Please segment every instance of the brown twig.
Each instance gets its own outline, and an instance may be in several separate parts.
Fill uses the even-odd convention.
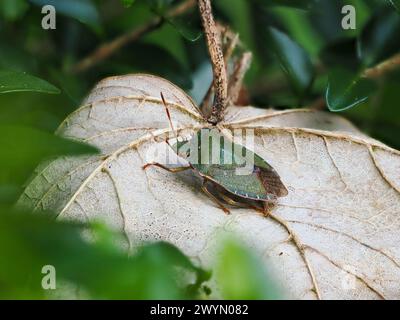
[[[223,41],[224,45],[226,42],[226,48],[224,51],[224,61],[226,65],[227,65],[229,61],[233,54],[233,53],[237,46],[241,46],[242,45],[239,39],[239,35],[238,34],[233,32],[229,27],[224,25],[218,24],[217,27],[222,31],[220,31],[223,37]]]
[[[371,78],[377,78],[396,69],[400,67],[400,54],[397,54],[392,57],[386,60],[375,66],[365,70],[363,74],[364,77]]]
[[[229,61],[231,58],[236,47],[241,44],[239,40],[239,35],[235,33],[227,26],[217,23],[217,27],[221,36],[222,40],[223,52],[225,65],[228,66]],[[211,100],[214,95],[214,82],[212,82],[201,104],[200,109],[204,115],[208,116],[210,111],[211,104]],[[228,93],[229,95],[229,88]]]
[[[78,73],[86,71],[95,65],[111,56],[112,54],[131,42],[135,41],[144,35],[156,29],[161,26],[164,20],[162,17],[155,17],[146,24],[135,29],[118,37],[113,40],[102,45],[95,50],[85,58],[72,67],[71,71],[74,73]],[[184,13],[196,5],[196,0],[187,0],[166,13],[165,17],[170,18],[175,17]]]
[[[207,120],[214,125],[221,121],[227,104],[228,86],[227,72],[223,55],[220,34],[213,17],[210,0],[198,0],[198,4],[206,38],[209,54],[211,59],[214,77],[215,98],[210,115]]]
[[[251,52],[246,52],[242,54],[235,67],[234,71],[230,80],[228,91],[229,92],[228,103],[233,105],[237,101],[241,90],[243,85],[244,76],[250,67],[252,59],[252,56]]]

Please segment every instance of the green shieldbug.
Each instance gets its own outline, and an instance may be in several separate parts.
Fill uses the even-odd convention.
[[[184,141],[177,141],[174,145],[170,145],[176,154],[187,161],[188,166],[171,168],[159,163],[150,163],[145,165],[143,169],[153,166],[159,167],[173,173],[181,172],[187,170],[193,170],[203,178],[202,190],[226,213],[230,213],[229,209],[226,208],[219,198],[232,205],[245,205],[242,200],[249,200],[259,202],[263,204],[262,212],[266,213],[267,204],[272,202],[279,197],[287,196],[288,192],[276,171],[261,157],[243,146],[233,142],[215,128],[205,128],[197,131],[191,139]],[[215,196],[207,187],[210,183],[219,190]],[[162,94],[161,94],[173,132],[174,131],[167,105]],[[247,205],[253,209],[260,210],[260,208],[252,205],[247,201]]]

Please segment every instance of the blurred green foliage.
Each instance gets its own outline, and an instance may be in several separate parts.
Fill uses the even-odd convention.
[[[354,73],[343,68],[339,68],[332,69],[329,74],[328,86],[326,92],[326,101],[328,108],[332,111],[342,111],[353,107],[359,104],[361,104],[369,98],[375,87],[373,81],[362,77],[360,72]]]
[[[0,143],[2,149],[0,160],[0,166],[2,170],[0,174],[0,187],[15,186],[15,190],[20,191],[13,195],[16,196],[22,191],[16,186],[20,186],[25,181],[36,166],[42,161],[59,156],[71,154],[78,155],[92,153],[96,152],[96,148],[80,143],[61,138],[52,134],[33,128],[21,126],[8,126],[4,125],[0,127]],[[10,200],[16,200],[13,196]]]
[[[272,279],[271,275],[267,274],[259,259],[254,253],[250,251],[236,240],[229,238],[221,242],[223,243],[220,259],[217,262],[215,269],[215,277],[224,299],[243,299],[247,300],[276,299],[282,298],[282,294],[278,285]]]
[[[0,265],[0,298],[4,299],[51,298],[58,294],[66,298],[76,298],[77,290],[81,289],[87,297],[102,299],[172,299],[195,298],[200,284],[208,278],[208,274],[196,267],[175,247],[166,243],[154,243],[141,248],[134,256],[129,257],[115,244],[120,236],[112,233],[100,225],[82,225],[65,222],[56,222],[43,215],[34,215],[10,209],[0,209],[0,252],[3,261]],[[47,265],[55,266],[57,286],[54,292],[42,290],[42,268]],[[193,285],[189,286],[178,286],[176,278],[185,273],[194,275]],[[61,280],[73,287],[72,293],[60,286]],[[91,242],[83,239],[83,232],[90,232]]]
[[[272,49],[291,83],[294,91],[300,100],[305,95],[310,88],[314,77],[314,69],[309,56],[302,47],[292,40],[284,33],[272,27],[269,30],[270,37],[268,39]]]
[[[0,93],[19,92],[39,92],[53,94],[57,94],[61,91],[55,87],[47,82],[43,80],[30,75],[23,72],[11,71],[0,70]]]
[[[147,245],[128,257],[117,245],[119,237],[100,224],[78,224],[54,221],[46,214],[19,212],[13,205],[29,175],[39,162],[61,155],[78,155],[96,152],[92,147],[57,137],[52,134],[62,120],[76,108],[93,85],[105,76],[136,72],[149,72],[166,78],[180,86],[200,102],[212,80],[210,65],[196,8],[178,17],[170,18],[167,12],[184,0],[53,0],[1,0],[0,6],[0,168],[0,290],[0,298],[52,298],[40,287],[43,265],[50,264],[56,267],[58,277],[69,286],[82,289],[86,296],[94,298],[193,298],[206,297],[209,290],[203,284],[210,274],[191,263],[176,247],[163,243]],[[395,70],[371,79],[365,79],[364,72],[400,52],[400,3],[396,0],[213,0],[216,18],[239,33],[244,47],[253,52],[254,60],[246,79],[247,102],[260,107],[271,106],[280,109],[311,105],[321,97],[326,98],[326,110],[340,111],[369,134],[394,147],[400,148],[400,72]],[[227,241],[214,271],[224,298],[261,299],[279,299],[279,291],[253,254],[235,242]],[[145,25],[156,17],[162,17],[162,23],[156,28],[85,71],[72,73],[74,66],[99,46]],[[43,30],[41,7],[45,4],[53,4],[57,10],[56,30]],[[356,30],[344,30],[341,25],[343,6],[348,4],[356,8]],[[177,270],[180,274],[187,273],[190,280],[178,281]]]
[[[400,14],[400,1],[398,0],[386,0],[397,10]]]

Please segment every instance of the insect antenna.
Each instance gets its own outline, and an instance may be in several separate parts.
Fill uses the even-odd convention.
[[[177,132],[174,127],[172,122],[171,117],[168,106],[164,97],[163,93],[161,92],[160,91],[161,98],[166,111],[170,126],[174,135],[177,140],[178,137]],[[167,138],[167,143],[169,144],[168,140]]]
[[[178,134],[177,129],[176,131],[172,122],[171,116],[169,110],[168,105],[162,92],[160,92],[161,97],[167,116],[169,123],[170,126],[176,140],[177,142],[178,140]],[[167,137],[165,142],[166,142],[169,147],[176,153],[177,153],[177,147],[172,146],[169,142],[170,137]]]

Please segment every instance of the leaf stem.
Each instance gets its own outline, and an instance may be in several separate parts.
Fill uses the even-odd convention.
[[[146,24],[141,26],[121,35],[109,42],[103,44],[71,68],[72,73],[81,73],[91,68],[100,62],[110,57],[114,53],[129,43],[137,40],[146,34],[159,28],[162,24],[164,20],[163,17],[159,17],[157,16]],[[175,17],[184,13],[196,5],[196,0],[187,0],[168,11],[165,16],[167,18]]]
[[[228,85],[227,72],[222,49],[220,33],[217,27],[213,17],[211,4],[210,0],[198,0],[198,4],[201,17],[205,33],[209,53],[211,60],[213,70],[214,78],[215,97],[210,116],[208,117],[207,121],[214,125],[222,120],[227,103],[228,89]]]

